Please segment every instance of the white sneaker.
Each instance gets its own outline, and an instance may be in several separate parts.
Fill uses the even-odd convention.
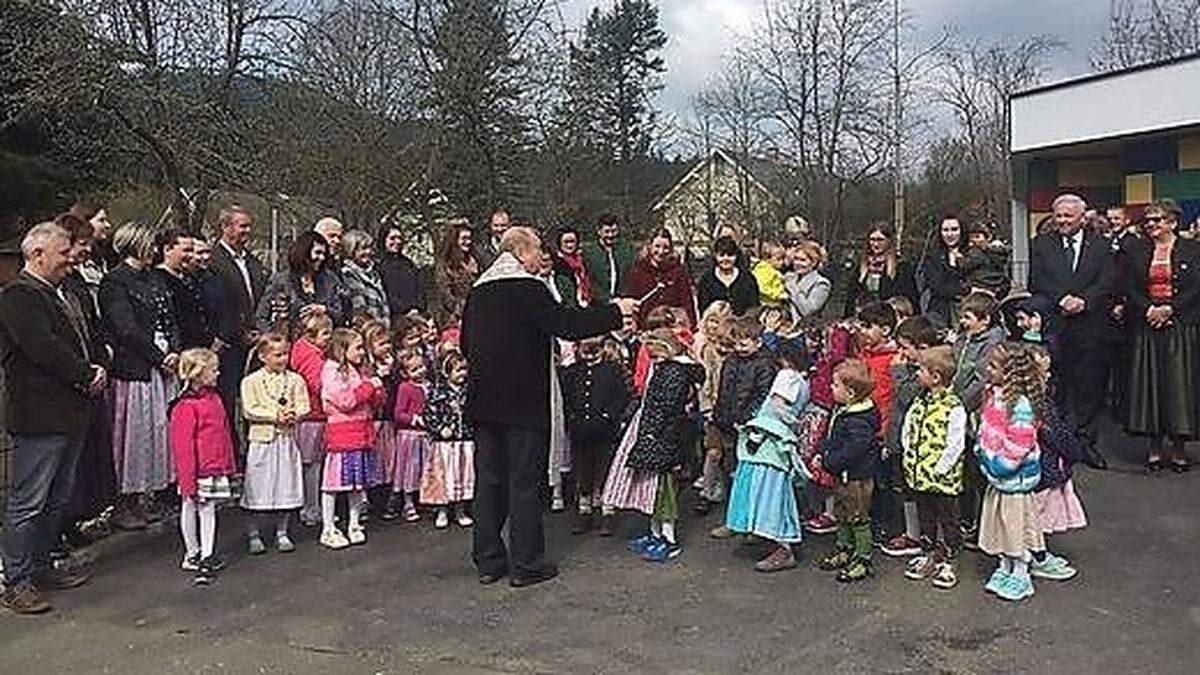
[[[185,555],[180,566],[181,570],[191,572],[199,571],[200,567],[200,554],[198,553],[190,556]]]
[[[348,530],[348,543],[351,545],[360,545],[366,543],[367,538],[364,529],[360,526],[358,527],[350,527]]]
[[[436,517],[435,524],[435,528],[440,529],[446,529],[449,525],[449,514],[444,510],[439,510]]]
[[[349,546],[350,542],[343,533],[335,528],[323,531],[320,540],[320,544],[335,550],[343,549]]]
[[[552,501],[551,508],[551,512],[558,513],[564,511],[565,507],[565,503],[563,497],[554,497]]]
[[[468,528],[473,527],[474,521],[468,514],[462,513],[457,518],[457,523],[460,527],[464,528]]]

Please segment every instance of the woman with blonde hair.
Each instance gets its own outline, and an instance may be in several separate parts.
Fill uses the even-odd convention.
[[[811,239],[794,243],[787,251],[792,268],[784,277],[792,320],[796,322],[818,316],[824,308],[829,298],[831,290],[831,282],[818,271],[825,261],[825,252],[822,246]]]

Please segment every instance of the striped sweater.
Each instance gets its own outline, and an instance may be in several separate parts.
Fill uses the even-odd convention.
[[[1007,493],[1026,493],[1035,491],[1040,479],[1040,454],[1038,442],[1036,417],[1031,402],[1024,396],[1018,398],[1010,410],[1006,404],[1003,390],[998,386],[986,393],[982,409],[976,452],[981,471],[995,489]]]

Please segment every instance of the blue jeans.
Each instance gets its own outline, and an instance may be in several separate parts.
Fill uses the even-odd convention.
[[[12,457],[12,482],[9,496],[3,555],[7,585],[12,589],[30,582],[36,573],[49,567],[49,553],[61,529],[61,522],[67,511],[72,495],[75,471],[84,440],[83,434],[73,435],[14,435],[14,449]]]

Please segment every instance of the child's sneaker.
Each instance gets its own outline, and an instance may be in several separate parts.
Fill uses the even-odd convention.
[[[862,558],[854,557],[847,566],[843,567],[838,573],[836,578],[839,582],[848,583],[861,581],[872,575],[872,569],[870,561]]]
[[[403,513],[403,518],[405,522],[416,522],[420,520],[420,515],[414,503],[409,503],[404,506]]]
[[[443,509],[440,509],[437,514],[435,521],[435,528],[440,529],[446,529],[449,525],[449,515],[447,511]]]
[[[284,533],[277,534],[277,550],[282,553],[287,553],[294,552],[296,549],[294,542],[290,538],[288,534]]]
[[[559,513],[565,510],[565,503],[563,497],[557,496],[552,499],[551,508],[551,512],[555,513]]]
[[[984,589],[988,592],[995,594],[999,594],[999,589],[1007,584],[1010,574],[998,566],[986,583]]]
[[[955,568],[952,562],[943,562],[938,564],[936,569],[931,578],[931,584],[935,587],[941,589],[950,589],[957,585],[957,577]]]
[[[782,571],[794,568],[797,566],[796,558],[791,546],[787,544],[777,545],[774,551],[769,555],[755,564],[754,569],[759,572],[768,573]]]
[[[197,572],[200,568],[200,555],[198,552],[190,556],[185,555],[185,556],[180,565],[181,570],[189,572]]]
[[[348,543],[351,545],[360,545],[366,543],[367,539],[364,529],[360,526],[353,526],[348,529]]]
[[[1070,579],[1077,575],[1077,570],[1069,565],[1066,560],[1051,553],[1047,553],[1044,559],[1039,563],[1035,558],[1030,564],[1030,576],[1038,578],[1063,581]]]
[[[1007,577],[1006,582],[997,588],[996,595],[1002,599],[1010,601],[1019,601],[1034,595],[1034,589],[1031,580],[1028,576],[1012,574]]]
[[[627,548],[630,552],[640,555],[644,554],[655,541],[655,537],[648,533],[634,538],[628,541]]]
[[[826,571],[837,571],[842,569],[849,565],[854,559],[852,551],[848,549],[839,549],[818,562],[819,569]]]
[[[720,525],[710,531],[710,537],[714,539],[727,539],[733,537],[736,533],[726,525]]]
[[[814,535],[822,535],[834,533],[837,529],[837,522],[828,514],[823,513],[804,522],[803,526],[805,530]]]
[[[260,536],[256,534],[257,535],[251,535],[248,540],[248,553],[251,555],[260,555],[266,553],[266,547]]]
[[[968,522],[962,522],[960,525],[960,531],[962,543],[962,547],[967,550],[976,551],[980,550],[978,543],[978,527],[976,523]]]
[[[664,538],[657,540],[648,546],[646,550],[642,555],[643,560],[649,562],[662,563],[680,556],[682,549],[678,543],[668,541]]]
[[[323,531],[320,540],[321,544],[331,549],[337,550],[347,548],[350,544],[349,540],[338,529],[334,528]]]
[[[915,557],[908,561],[904,574],[905,578],[912,580],[924,580],[930,578],[938,568],[939,562],[935,556],[931,554],[926,554]]]
[[[922,550],[919,542],[905,534],[900,534],[890,539],[880,547],[881,551],[886,555],[893,557],[906,557],[920,554]]]
[[[457,523],[460,527],[465,528],[471,528],[474,524],[473,518],[465,513],[463,513],[457,516]]]
[[[389,522],[397,520],[400,516],[400,512],[397,508],[397,505],[394,500],[388,503],[380,517],[382,521]]]
[[[216,580],[218,574],[224,567],[224,563],[214,555],[199,561],[197,573],[193,578],[193,583],[198,586],[205,586],[210,584]]]

